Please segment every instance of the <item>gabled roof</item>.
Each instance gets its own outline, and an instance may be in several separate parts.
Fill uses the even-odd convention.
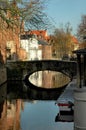
[[[47,36],[47,31],[45,30],[32,30],[28,33],[39,36],[42,36],[43,39],[48,40],[49,38],[48,34]]]
[[[72,41],[76,44],[78,44],[78,41],[76,37],[72,36]]]

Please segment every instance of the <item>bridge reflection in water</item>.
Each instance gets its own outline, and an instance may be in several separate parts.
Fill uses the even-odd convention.
[[[38,87],[50,89],[63,87],[65,85],[69,83],[70,79],[69,77],[64,74],[63,74],[59,72],[53,71],[49,71],[45,70],[47,71],[40,71],[36,72],[31,75],[30,76],[28,80],[33,84],[37,86]]]
[[[58,89],[57,84],[57,82],[61,82],[62,84],[64,82],[61,76],[61,80],[59,80],[58,75],[54,73],[58,72],[63,73],[70,77],[74,75],[76,75],[76,64],[75,62],[67,61],[50,60],[43,60],[41,61],[27,61],[21,62],[23,61],[11,62],[7,63],[8,70],[9,70],[7,74],[8,74],[8,81],[11,81],[11,79],[15,81],[16,79],[16,82],[18,77],[18,80],[22,81],[23,76],[25,75],[25,79],[23,83],[24,85],[22,90],[20,86],[19,90],[20,88],[22,91],[22,95],[24,96],[24,94],[23,89],[25,92],[25,94],[27,98],[29,97],[35,99],[45,99],[46,96],[46,99],[57,99],[59,95],[59,94],[62,90],[61,89],[65,87],[68,83],[66,83],[60,87]],[[33,73],[35,73],[35,76],[37,76],[37,73],[40,71],[46,71],[44,70],[48,70],[47,72],[43,72],[45,73],[43,77],[43,73],[42,76],[42,82],[39,78],[39,80],[39,81],[41,81],[42,87],[37,87],[37,85],[32,83],[31,84],[30,78]],[[52,71],[54,71],[54,72],[53,74],[49,73]],[[53,81],[57,81],[56,82],[51,83],[52,79]],[[50,83],[52,84],[50,85],[52,86],[48,86],[49,84],[47,83]],[[46,73],[50,75],[46,76],[45,75]],[[54,77],[51,79],[51,75]],[[13,88],[14,89],[16,90],[16,87]],[[16,74],[14,73],[12,72],[16,72]],[[37,82],[38,80],[37,80],[34,82]],[[46,82],[47,84],[46,86],[45,87]],[[43,80],[44,78],[44,82]],[[48,78],[48,82],[47,80]],[[12,87],[10,88],[12,89]],[[21,73],[18,73],[19,72]]]
[[[64,64],[64,66],[60,63],[56,61],[50,62],[47,61],[47,62],[46,66],[44,62],[41,63],[41,67],[40,65],[40,61],[39,63],[35,62],[30,63],[29,62],[27,66],[24,65],[23,67],[21,65],[21,70],[24,66],[25,67],[25,69],[31,70],[31,67],[33,67],[32,71],[28,71],[30,72],[27,78],[30,78],[31,74],[38,71],[48,70],[47,72],[43,72],[45,73],[44,76],[40,77],[44,80],[41,81],[45,80],[44,83],[42,81],[42,87],[48,87],[48,88],[45,88],[28,86],[21,80],[9,81],[8,79],[8,82],[0,87],[0,130],[17,129],[15,130],[19,129],[26,130],[27,128],[31,130],[37,129],[45,129],[49,130],[56,129],[61,130],[67,129],[68,123],[66,126],[66,128],[65,128],[61,125],[60,124],[58,129],[58,124],[55,124],[55,116],[56,116],[58,111],[56,110],[58,109],[55,105],[53,100],[55,100],[59,97],[61,93],[65,88],[68,82],[65,82],[65,77],[64,80],[65,84],[63,86],[57,87],[57,82],[58,82],[63,82],[62,76],[59,74],[51,73],[50,70],[56,71],[61,70],[63,71],[66,70],[66,72],[69,72],[69,68],[73,68],[71,67],[68,68],[69,64],[67,63]],[[18,68],[19,70],[20,66],[18,61],[19,68],[13,63],[13,69],[15,66],[15,70]],[[57,81],[52,83],[51,80],[52,82],[52,80]],[[51,85],[52,86],[47,86],[49,85],[50,82],[51,82]],[[12,78],[14,78],[15,75],[14,74]],[[70,129],[71,130],[70,125],[68,129]],[[49,83],[47,80],[48,77],[49,82],[50,81]],[[52,100],[50,103],[49,100]],[[64,128],[64,129],[61,128],[61,126]],[[12,73],[13,71],[11,67]],[[47,101],[44,101],[42,100],[46,100]],[[35,67],[32,66],[36,65],[35,66]],[[61,68],[58,67],[62,66],[61,67]],[[47,73],[48,75],[48,76],[46,75]],[[37,101],[40,100],[41,100],[41,101]],[[51,69],[50,67],[51,65]],[[39,66],[39,70],[38,68]],[[60,79],[59,77],[60,75]],[[54,85],[54,89],[53,87]],[[39,113],[40,111],[40,115]]]
[[[42,129],[52,130],[52,126],[53,124],[53,129],[57,128],[59,130],[58,125],[59,124],[55,124],[55,116],[57,115],[58,109],[56,105],[55,107],[54,100],[55,100],[59,97],[61,93],[65,88],[66,84],[60,87],[48,89],[37,87],[33,88],[33,87],[26,86],[24,82],[22,81],[8,81],[6,85],[5,83],[0,89],[0,96],[1,100],[0,102],[1,118],[1,122],[0,130],[1,130],[1,128],[5,130],[5,129],[7,130],[11,128],[14,129],[14,128],[17,129],[22,128],[22,130],[26,130],[26,125],[30,130],[37,129],[40,127]],[[62,75],[61,77],[61,73],[57,73],[49,71],[45,72],[44,76],[45,77],[52,77],[56,75],[56,76],[58,80],[56,83],[54,82],[53,81],[53,85],[56,84],[58,81],[62,83],[64,78],[64,83],[67,79]],[[45,88],[47,85],[46,86],[47,81],[47,78],[45,78]],[[68,82],[65,82],[67,83],[70,81],[68,80]],[[68,128],[71,130],[70,127]],[[45,75],[45,74],[49,74],[47,75]],[[62,77],[64,77],[63,80]],[[51,75],[53,76],[48,76]],[[52,81],[51,78],[50,80]],[[40,110],[40,115],[39,113]],[[9,122],[10,119],[10,124]],[[35,123],[37,124],[36,126]],[[4,117],[3,115],[4,113]],[[29,120],[29,124],[28,122]],[[34,124],[35,126],[34,128]],[[42,78],[43,80],[43,77]],[[47,101],[44,101],[45,100]],[[50,101],[51,100],[53,101]]]
[[[45,72],[44,70],[43,75],[41,71],[42,76],[41,78],[40,74],[34,73],[30,76],[31,83],[33,81],[35,82],[30,84],[32,86],[30,86],[26,83],[22,81],[9,81],[7,85],[8,87],[8,95],[10,95],[14,98],[30,99],[45,100],[56,100],[59,96],[66,86],[70,81],[70,78],[66,76],[63,74],[51,71],[50,72],[46,71]],[[38,83],[40,85],[42,85],[42,87],[40,86],[37,87]],[[37,77],[38,75],[38,79],[37,81]],[[44,76],[45,78],[45,79],[43,78]],[[56,78],[57,80],[54,79]]]

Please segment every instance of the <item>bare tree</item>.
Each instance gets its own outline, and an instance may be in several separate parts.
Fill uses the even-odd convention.
[[[69,23],[68,22],[65,26],[65,27],[64,29],[62,25],[60,28],[55,29],[53,37],[53,52],[55,56],[56,54],[56,57],[60,58],[64,56],[64,55],[68,55],[71,54],[72,49],[71,46],[72,45],[71,42],[71,33],[72,29]]]
[[[82,15],[81,20],[81,22],[78,27],[77,32],[77,36],[80,42],[84,42],[85,39],[86,41],[86,15]]]
[[[9,42],[10,46],[11,46],[11,43],[14,47],[15,45],[14,50],[18,58],[19,54],[19,49],[20,45],[18,44],[19,42],[19,36],[22,31],[24,31],[24,29],[30,30],[35,29],[46,29],[49,24],[49,22],[47,16],[44,11],[45,4],[46,2],[42,0],[0,0],[0,50],[4,60],[5,62],[8,54],[10,55],[12,49],[10,48],[9,50],[8,44]]]
[[[48,27],[49,23],[47,16],[44,11],[44,4],[42,0],[26,0],[28,1],[24,0],[1,0],[0,3],[0,23],[2,23],[2,21],[6,23],[7,24],[5,24],[7,28],[17,26],[15,27],[20,27],[21,30],[23,23],[27,29],[32,29],[32,27],[39,29],[39,28],[42,29],[46,29]]]

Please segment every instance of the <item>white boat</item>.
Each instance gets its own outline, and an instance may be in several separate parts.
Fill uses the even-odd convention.
[[[76,84],[76,80],[74,80],[70,82],[64,91],[61,95],[57,100],[55,103],[59,108],[59,112],[56,117],[56,120],[61,121],[73,121],[74,107],[74,96],[73,98],[74,91]]]

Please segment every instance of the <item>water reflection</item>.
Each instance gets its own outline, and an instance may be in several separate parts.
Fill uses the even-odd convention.
[[[65,88],[67,86],[60,87],[62,88],[52,89],[53,90],[47,89],[48,90],[44,89],[40,89],[36,87],[35,88],[27,86],[22,82],[17,81],[15,82],[12,81],[11,83],[11,81],[7,83],[7,93],[9,100],[11,98],[12,99],[16,99],[14,98],[19,99],[27,99],[42,100],[55,100],[59,97],[61,93]]]
[[[10,81],[0,87],[0,130],[38,130],[58,130],[56,129],[61,130],[68,129],[73,130],[73,123],[68,123],[66,122],[65,124],[61,122],[56,122],[55,120],[57,115],[59,111],[59,108],[55,104],[56,99],[60,96],[61,92],[65,89],[65,85],[56,89],[50,90],[51,89],[45,90],[40,89],[42,90],[35,88],[36,89],[31,88],[28,86],[26,86],[24,82],[15,81],[17,82]],[[55,83],[51,84],[54,85],[54,84]],[[44,72],[47,73],[49,72]],[[50,87],[52,86],[47,86]],[[52,73],[51,75],[53,75]]]
[[[13,99],[9,100],[7,98],[7,100],[3,102],[3,108],[1,112],[0,110],[1,115],[0,120],[0,130],[30,130],[28,129],[33,130],[58,130],[56,129],[61,130],[68,129],[73,130],[73,123],[66,123],[66,124],[59,122],[61,123],[56,123],[55,121],[55,117],[58,112],[58,108],[55,106],[54,101],[47,101],[31,100],[24,100],[20,99],[14,100]],[[1,109],[1,104],[0,107]]]
[[[7,92],[9,96],[9,97],[14,98],[27,99],[42,100],[56,100],[64,89],[70,80],[67,76],[65,78],[65,75],[60,74],[62,73],[55,73],[55,72],[53,73],[44,71],[43,74],[42,74],[42,71],[41,74],[43,75],[42,78],[43,78],[44,75],[44,77],[46,80],[40,80],[39,78],[39,81],[37,77],[41,78],[39,77],[41,77],[39,73],[36,73],[31,76],[33,77],[29,77],[36,83],[37,82],[39,82],[37,83],[42,82],[43,85],[44,84],[44,86],[46,86],[46,84],[49,85],[49,81],[50,83],[51,84],[55,86],[53,87],[49,86],[48,87],[48,88],[50,87],[50,89],[45,89],[44,89],[41,87],[33,87],[33,85],[30,86],[28,85],[24,82],[14,81],[16,82],[11,82],[11,81],[7,83]],[[49,80],[50,76],[48,75],[53,75],[55,77],[56,77],[54,81],[57,81],[52,83],[51,82],[53,80]],[[59,86],[59,85],[60,82],[60,85],[63,85],[61,86]],[[35,78],[37,79],[35,82]],[[52,76],[50,77],[52,78]],[[47,88],[45,87],[43,87],[45,88]],[[48,78],[45,78],[46,77]],[[44,81],[44,83],[43,82]]]
[[[20,127],[20,114],[22,107],[22,101],[20,100],[6,100],[2,103],[4,104],[0,103],[0,116],[1,114],[0,119],[0,130],[21,130]]]
[[[58,121],[61,122],[73,122],[74,120],[74,114],[73,113],[69,114],[69,115],[65,113],[66,114],[60,115],[58,114],[60,113],[58,113],[55,118],[55,121],[58,122]]]
[[[30,82],[35,85],[39,87],[46,88],[58,88],[63,86],[67,84],[70,80],[71,79],[67,76],[59,72],[53,71],[49,71],[45,70],[47,71],[39,71],[32,74],[29,78]]]

